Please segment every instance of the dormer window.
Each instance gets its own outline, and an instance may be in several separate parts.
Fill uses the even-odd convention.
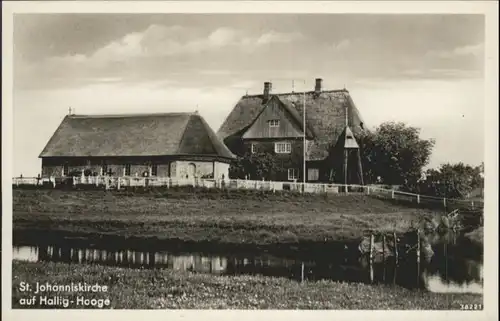
[[[279,127],[280,123],[279,119],[272,119],[274,120],[269,120],[268,123],[269,123],[269,127]]]

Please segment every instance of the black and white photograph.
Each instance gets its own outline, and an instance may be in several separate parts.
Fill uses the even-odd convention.
[[[291,2],[289,12],[276,2],[254,1],[255,12],[242,12],[236,3],[222,4],[220,12],[210,11],[210,1],[188,4],[209,10],[169,10],[168,2],[148,3],[148,11],[126,11],[127,3],[109,2],[99,11],[100,0],[84,3],[60,1],[44,8],[42,1],[15,13],[15,3],[10,5],[11,74],[2,81],[11,83],[10,114],[2,107],[2,124],[9,123],[8,135],[2,135],[3,145],[9,139],[10,152],[2,152],[4,198],[3,225],[10,235],[4,236],[2,273],[11,309],[86,310],[112,309],[153,310],[467,310],[469,320],[486,319],[484,312],[498,307],[485,305],[486,286],[499,280],[484,273],[490,261],[496,263],[497,253],[486,252],[486,238],[494,248],[498,234],[496,198],[498,122],[487,115],[498,92],[487,95],[492,71],[487,64],[498,60],[498,51],[487,51],[496,40],[488,38],[487,25],[493,23],[484,8],[498,11],[498,2],[483,2],[483,9],[469,12],[336,12],[335,2],[294,10],[301,2]]]

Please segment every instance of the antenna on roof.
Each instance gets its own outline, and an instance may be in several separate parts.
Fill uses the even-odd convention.
[[[344,93],[342,94],[344,98],[345,115],[345,122],[347,128],[349,125],[349,111],[348,104],[346,98],[346,94]]]
[[[72,111],[72,108],[70,107],[69,106],[68,115],[71,115]]]
[[[196,107],[195,114],[198,114],[198,109],[199,105],[197,103]]]

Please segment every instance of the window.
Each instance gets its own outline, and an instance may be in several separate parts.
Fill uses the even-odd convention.
[[[108,171],[108,167],[107,164],[103,163],[101,169],[102,173],[101,171],[101,175],[107,175]]]
[[[63,166],[63,176],[67,176],[69,173],[69,167],[67,163],[66,162]]]
[[[298,178],[298,170],[293,168],[289,168],[291,169],[288,169],[288,180],[297,180]]]
[[[151,176],[157,176],[158,165],[157,164],[153,164],[152,166],[151,164]]]
[[[253,154],[257,152],[256,144],[252,143],[251,146],[251,153]]]
[[[311,181],[317,181],[319,178],[319,169],[315,168],[309,168],[308,171],[308,180]]]
[[[275,143],[275,153],[291,153],[291,143],[285,142],[281,142],[279,143]]]
[[[131,172],[131,166],[130,164],[126,164],[124,170],[124,176],[130,176]]]
[[[279,127],[280,122],[279,119],[272,119],[274,120],[269,120],[268,123],[269,123],[269,127]]]

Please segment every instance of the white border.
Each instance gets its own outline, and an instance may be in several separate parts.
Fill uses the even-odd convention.
[[[216,1],[199,1],[169,2],[157,1],[141,2],[101,1],[47,2],[2,2],[2,66],[3,70],[2,103],[2,230],[2,282],[2,320],[29,320],[55,318],[78,320],[116,318],[134,320],[145,317],[171,320],[176,319],[211,319],[219,321],[237,319],[241,321],[258,318],[292,320],[322,319],[351,320],[358,319],[385,320],[393,318],[407,320],[496,320],[498,316],[497,296],[498,290],[498,229],[498,155],[498,1],[341,1],[336,2],[266,1]],[[71,311],[55,310],[49,311],[31,310],[10,310],[11,302],[12,208],[12,192],[11,188],[12,166],[12,45],[13,13],[67,13],[69,12],[91,13],[303,13],[471,13],[486,15],[485,116],[485,166],[486,170],[485,191],[485,227],[484,302],[485,310],[481,312],[449,311],[298,311],[241,311],[237,310],[215,311],[180,310],[154,311],[133,310],[103,311]]]

